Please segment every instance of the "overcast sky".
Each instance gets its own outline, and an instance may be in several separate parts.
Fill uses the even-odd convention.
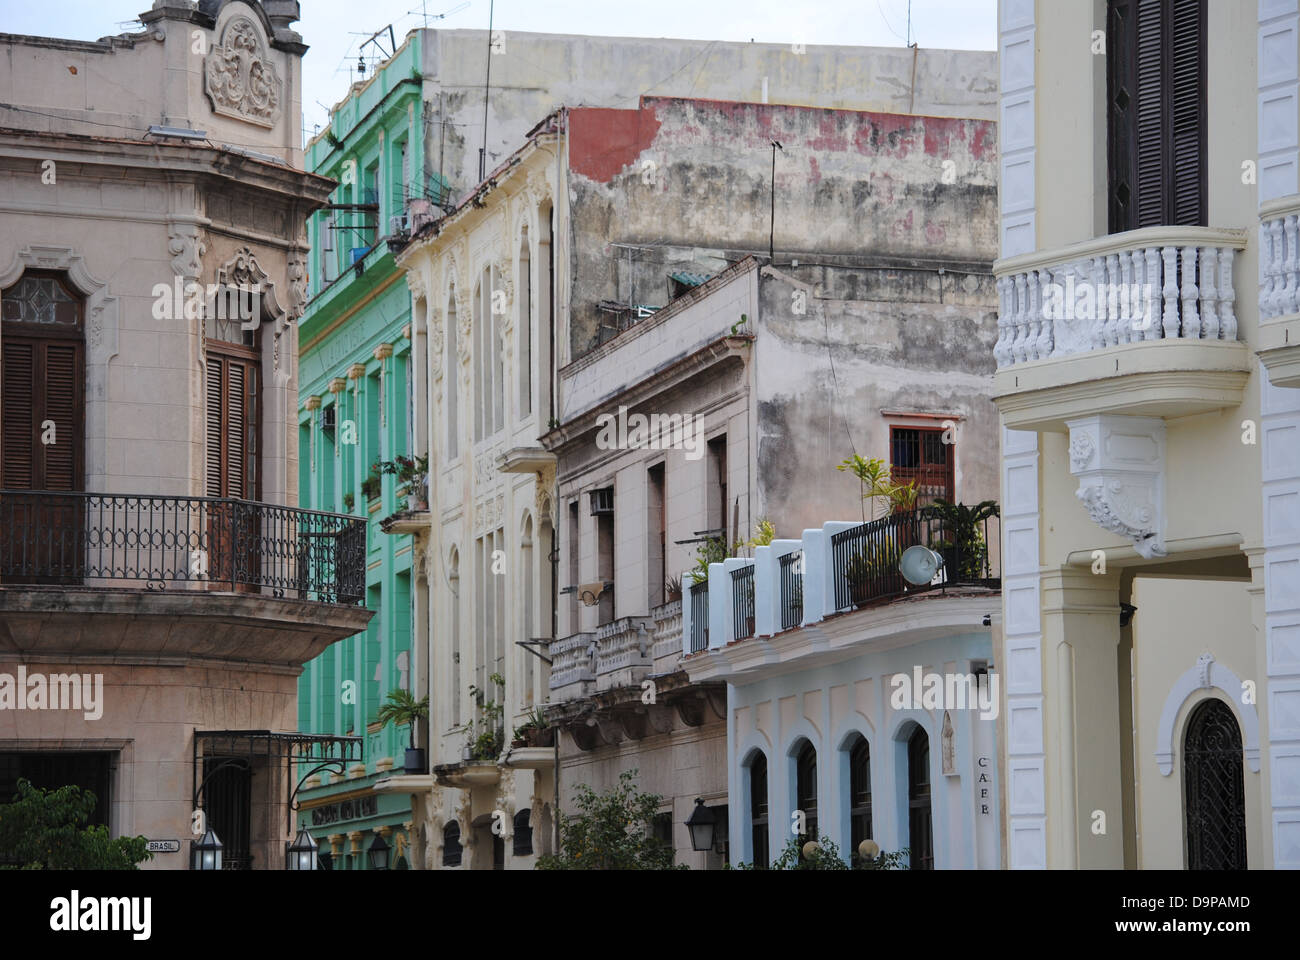
[[[908,35],[908,0],[547,0],[495,0],[494,29],[597,35],[670,37],[711,40],[904,46]],[[408,30],[425,22],[420,10],[428,11],[430,27],[483,29],[488,26],[490,0],[301,0],[302,18],[295,27],[310,47],[304,61],[304,124],[308,136],[328,119],[327,107],[346,94],[361,43],[371,34],[392,23],[399,45]],[[87,40],[140,28],[132,19],[151,7],[151,0],[50,0],[37,4],[0,0],[0,31]],[[911,0],[911,38],[923,47],[996,50],[996,0]]]

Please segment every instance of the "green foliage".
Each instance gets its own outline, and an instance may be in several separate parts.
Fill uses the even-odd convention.
[[[790,836],[780,856],[766,869],[779,870],[880,870],[905,869],[908,852],[907,848],[891,853],[882,852],[874,859],[861,858],[855,853],[852,857],[852,867],[844,859],[836,844],[831,840],[824,838],[817,840],[815,849],[807,856],[802,856],[802,850],[807,840]],[[738,862],[727,869],[754,870],[765,868],[742,862]]]
[[[892,481],[889,465],[881,458],[866,459],[856,454],[837,465],[837,470],[850,472],[859,479],[863,500],[872,502],[872,519],[874,519],[878,502],[883,507],[885,513],[895,510],[909,510],[914,508],[917,496],[917,489],[914,482],[903,484]]]
[[[682,587],[681,578],[677,576],[670,576],[665,583],[665,602],[673,602],[681,599],[682,595]]]
[[[897,574],[902,551],[892,537],[886,537],[881,540],[869,540],[864,549],[849,558],[845,568],[846,577],[850,584],[862,587],[874,580]]]
[[[713,563],[721,563],[730,555],[724,541],[721,537],[713,537],[699,543],[696,549],[697,557],[694,567],[687,574],[695,584],[707,581],[709,565]]]
[[[755,534],[744,545],[751,549],[757,547],[770,545],[776,536],[774,525],[768,518],[764,517],[758,520],[755,526]]]
[[[516,726],[512,733],[512,740],[527,740],[532,746],[532,741],[538,739],[542,731],[548,729],[549,725],[542,711],[535,707],[526,714],[524,722]]]
[[[467,722],[459,729],[467,735],[471,760],[496,760],[505,747],[504,702],[499,702],[495,699],[487,700],[487,692],[472,683],[468,688],[476,706],[476,717]],[[503,690],[505,678],[497,672],[489,676],[490,683]]]
[[[360,488],[362,493],[369,502],[380,498],[382,489],[380,471],[380,461],[376,460],[371,466],[369,474],[361,483]]]
[[[688,869],[685,865],[675,868],[673,848],[652,836],[653,820],[664,800],[658,795],[641,793],[635,783],[636,769],[621,773],[618,784],[603,794],[598,794],[586,783],[577,783],[574,805],[579,813],[563,817],[560,854],[539,857],[535,868],[547,870],[647,870]]]
[[[414,457],[399,455],[395,460],[379,462],[378,466],[380,474],[387,475],[395,475],[399,484],[406,485],[422,485],[428,471],[428,457],[423,455]]]
[[[744,327],[747,331],[748,318],[746,314],[742,314],[740,320],[731,326],[731,335],[734,336],[742,335],[740,332]]]
[[[353,510],[355,503],[355,499],[353,494],[350,492],[344,494],[342,499],[344,510],[349,513]]]
[[[409,723],[410,745],[414,749],[415,721],[427,718],[429,711],[429,700],[427,695],[417,702],[412,693],[406,689],[398,688],[389,692],[386,700],[377,711],[376,720],[382,724],[392,723],[396,724]]]
[[[93,813],[96,803],[95,794],[72,785],[50,790],[33,787],[29,780],[19,779],[18,793],[12,802],[0,805],[0,849],[21,864],[20,869],[67,869],[136,870],[138,863],[152,859],[145,836],[111,838],[106,826],[83,826]]]
[[[987,546],[981,527],[987,519],[1001,516],[997,501],[985,500],[973,506],[950,503],[942,499],[937,499],[925,509],[928,516],[939,520],[942,539],[933,546],[945,557],[945,566],[950,567],[948,575],[963,579],[979,579],[984,576],[987,558]]]

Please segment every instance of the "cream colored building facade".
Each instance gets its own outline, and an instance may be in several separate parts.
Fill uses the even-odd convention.
[[[1000,729],[1007,865],[1013,868],[1300,868],[1300,400],[1296,214],[1300,209],[1300,23],[1295,2],[1159,4],[1004,0],[999,5],[1001,80],[1001,259],[995,266],[1001,305],[994,395],[1001,411],[1004,578],[1001,666],[1005,693]],[[1157,63],[1126,45],[1161,30],[1180,52]],[[1152,114],[1159,84],[1170,86],[1185,113]],[[1173,144],[1122,131],[1133,121],[1144,129],[1172,132]],[[1134,285],[1139,297],[1111,297],[1110,290]],[[1179,73],[1179,56],[1204,71]]]

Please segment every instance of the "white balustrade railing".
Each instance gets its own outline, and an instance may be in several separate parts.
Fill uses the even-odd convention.
[[[1261,321],[1300,313],[1300,196],[1293,195],[1260,206],[1260,254],[1262,281],[1260,285],[1259,308]]]
[[[578,633],[551,643],[548,651],[552,659],[549,686],[552,692],[564,692],[558,699],[586,695],[586,683],[595,679],[595,656],[594,633]]]
[[[1236,340],[1238,326],[1235,311],[1234,256],[1247,245],[1245,231],[1192,227],[1154,227],[1104,237],[1055,251],[1041,251],[1001,261],[994,266],[999,299],[998,338],[993,351],[999,368],[1032,361],[1083,353],[1123,344],[1162,339]]]

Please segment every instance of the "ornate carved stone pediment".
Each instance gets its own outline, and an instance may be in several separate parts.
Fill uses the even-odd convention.
[[[1104,529],[1133,541],[1135,550],[1146,559],[1164,555],[1164,475],[1165,425],[1161,419],[1125,416],[1098,415],[1069,421],[1071,473],[1080,481],[1076,495],[1086,508],[1093,521]]]
[[[268,55],[266,45],[255,23],[249,17],[234,17],[225,25],[220,42],[206,55],[204,63],[204,89],[211,102],[214,112],[268,128],[274,126],[280,115],[283,85],[273,62]]]

